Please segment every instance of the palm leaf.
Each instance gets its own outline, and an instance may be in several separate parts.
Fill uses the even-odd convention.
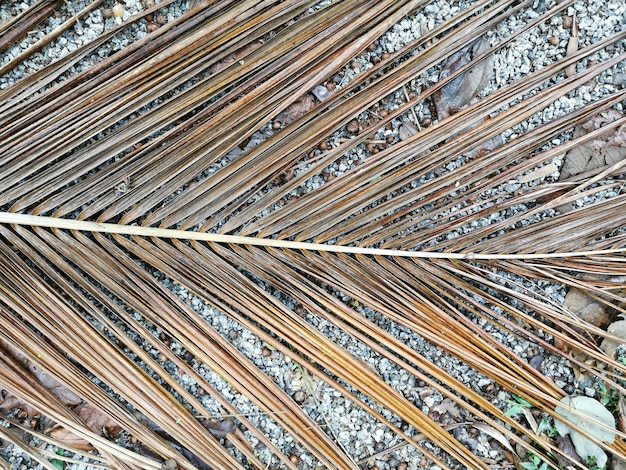
[[[529,286],[562,285],[586,289],[602,301],[620,285],[578,277],[579,273],[623,275],[623,195],[556,216],[553,207],[605,188],[593,185],[621,171],[620,163],[568,185],[541,185],[516,191],[493,192],[525,172],[626,122],[621,120],[571,141],[563,137],[572,127],[623,101],[626,91],[617,89],[473,158],[458,159],[624,62],[624,30],[511,82],[472,105],[359,162],[340,176],[329,178],[327,168],[362,146],[379,130],[425,100],[471,64],[384,115],[376,113],[381,99],[432,69],[457,50],[516,14],[527,16],[527,23],[483,54],[504,53],[516,40],[573,3],[566,1],[540,15],[529,14],[531,1],[476,2],[367,70],[278,131],[267,124],[315,86],[331,78],[393,25],[424,7],[421,1],[334,2],[314,9],[316,1],[221,1],[198,5],[164,27],[77,74],[73,65],[88,59],[126,23],[0,92],[0,117],[0,223],[1,386],[92,445],[102,461],[117,468],[161,468],[156,456],[193,469],[198,459],[214,468],[266,467],[253,445],[258,441],[287,468],[297,468],[270,430],[275,428],[327,468],[353,468],[372,451],[347,448],[331,415],[323,422],[289,395],[287,386],[269,374],[258,352],[266,344],[278,359],[298,366],[304,380],[338,392],[353,406],[440,466],[487,467],[445,427],[412,403],[410,390],[399,390],[358,356],[360,350],[452,400],[467,415],[542,457],[562,452],[549,444],[539,451],[520,436],[534,434],[476,388],[427,356],[431,347],[551,415],[565,392],[506,344],[514,337],[566,359],[592,376],[602,374],[618,392],[624,366],[598,351],[595,341],[574,325],[600,337],[608,334],[571,317],[561,304]],[[154,455],[146,457],[89,429],[85,422],[25,369],[12,352],[16,350],[89,404],[95,405]],[[368,120],[361,133],[322,152],[315,147],[360,114]],[[217,435],[204,420],[215,413],[234,417],[246,431]],[[604,59],[565,79],[563,70],[602,51]],[[15,35],[39,13],[35,10],[3,28]],[[622,435],[606,449],[626,459]],[[248,351],[224,328],[243,333],[252,346]],[[259,145],[239,151],[258,132],[264,136]],[[51,469],[44,457],[24,444],[25,450]],[[162,3],[131,19],[139,24]],[[24,60],[19,57],[1,68],[5,74]],[[553,346],[556,337],[571,353]],[[581,360],[581,352],[602,362]],[[61,27],[70,27],[86,10]]]

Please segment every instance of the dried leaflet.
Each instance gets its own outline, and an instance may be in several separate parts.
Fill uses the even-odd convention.
[[[506,449],[514,454],[515,452],[508,438],[498,430],[495,428],[486,424],[477,422],[470,425],[493,438],[497,441]]]

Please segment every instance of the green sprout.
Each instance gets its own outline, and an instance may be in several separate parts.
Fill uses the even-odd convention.
[[[527,470],[548,470],[548,464],[540,459],[540,457],[535,454],[529,452],[527,455],[528,460],[520,463],[521,467]]]
[[[523,398],[517,395],[512,395],[514,400],[507,400],[507,403],[511,405],[509,409],[504,412],[504,416],[510,417],[515,416],[521,412],[523,408],[532,408],[533,406],[532,404]]]

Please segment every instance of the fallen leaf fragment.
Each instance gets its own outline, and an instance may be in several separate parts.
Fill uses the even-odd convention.
[[[557,454],[557,458],[560,465],[564,467],[570,466],[574,466],[576,462],[582,463],[580,458],[569,435],[564,436],[556,436],[556,440],[557,446],[565,455]]]
[[[431,412],[435,412],[441,415],[447,413],[451,416],[456,419],[460,419],[460,411],[457,404],[452,399],[446,398],[440,403],[432,408]]]
[[[28,360],[27,357],[9,344],[4,342],[0,342],[0,347],[25,367],[41,384],[47,388],[63,402],[67,406],[76,406],[82,402],[80,397],[33,363]],[[27,415],[31,416],[41,413],[20,398],[8,392],[3,397],[0,393],[0,410],[9,410],[19,408],[24,411]]]
[[[78,416],[89,429],[96,433],[101,433],[104,428],[111,430],[119,427],[118,423],[110,418],[109,416],[104,413],[97,407],[89,403],[83,403],[74,409]]]
[[[208,429],[211,434],[218,439],[222,439],[226,438],[227,434],[235,432],[237,428],[236,423],[232,419],[228,418],[220,421],[214,420],[206,420],[202,423],[205,428]]]
[[[615,311],[613,307],[621,309],[626,303],[626,276],[584,275],[582,279],[595,282],[602,291],[593,296],[577,288],[570,288],[565,298],[564,307],[581,319],[599,328],[608,329],[609,333],[619,338],[626,337],[626,321],[622,320],[611,323],[614,319]],[[612,340],[605,339],[602,348],[611,356],[619,344]]]
[[[94,433],[101,434],[105,429],[110,432],[120,428],[117,422],[113,420],[101,410],[95,406],[88,403],[82,403],[73,410],[84,424]],[[66,429],[60,426],[55,426],[47,433],[51,436],[65,443],[69,446],[73,446],[82,449],[90,449],[91,445],[81,437]]]
[[[53,394],[66,406],[72,409],[85,426],[100,435],[105,428],[110,431],[116,430],[121,427],[98,408],[83,401],[78,395],[33,363],[29,361],[26,356],[7,343],[0,343],[1,348],[25,367],[24,374],[30,373],[39,382]],[[85,450],[89,450],[93,447],[83,438],[56,424],[45,417],[40,417],[39,424],[50,436],[64,442],[67,446]],[[29,416],[34,416],[42,413],[18,397],[7,392],[3,398],[0,393],[0,409],[9,410],[20,408]]]
[[[275,119],[286,124],[293,122],[305,114],[315,106],[315,99],[310,94],[305,94],[289,106],[283,111],[277,115]]]
[[[67,406],[74,406],[79,404],[83,401],[79,396],[63,385],[51,376],[39,368],[35,364],[29,364],[29,368],[38,380],[55,395]]]
[[[50,437],[52,437],[64,443],[66,446],[82,450],[91,450],[92,448],[91,444],[79,436],[70,431],[65,428],[59,426],[52,429],[49,433]]]
[[[615,164],[626,158],[626,126],[622,126],[615,131],[610,131],[598,138],[580,145],[568,152],[561,170],[560,180]],[[575,127],[573,137],[577,138],[591,131],[599,129],[604,126],[625,117],[625,115],[614,109],[610,109],[593,117],[583,125]]]
[[[147,421],[147,426],[160,436],[171,444],[176,449],[199,470],[213,470],[213,468],[201,459],[191,450],[184,447],[155,422]],[[237,432],[237,424],[231,418],[227,418],[220,421],[214,420],[203,420],[202,423],[216,439],[225,439],[228,434]],[[151,456],[151,452],[148,448],[144,448],[140,451],[147,456]]]
[[[611,108],[593,117],[581,126],[584,130],[588,132],[599,129],[602,127],[625,117],[624,114],[612,108]],[[608,132],[599,138],[592,141],[591,144],[595,149],[598,149],[608,145],[620,147],[626,146],[626,126],[621,126],[614,132]]]
[[[466,105],[486,86],[493,76],[494,59],[492,55],[474,64],[469,70],[455,78],[432,95],[437,109],[438,118],[442,119],[450,115],[453,111]],[[489,49],[489,42],[482,36],[448,58],[438,78],[441,80],[449,76]]]
[[[40,412],[34,408],[20,398],[10,393],[5,391],[5,395],[3,398],[0,392],[0,410],[12,410],[18,408],[24,411],[28,416],[32,416],[37,414]]]
[[[560,436],[569,434],[578,455],[585,461],[594,456],[597,466],[603,467],[609,458],[601,447],[568,425],[571,424],[589,435],[602,442],[613,443],[616,435],[614,431],[616,427],[615,420],[611,412],[598,401],[592,398],[584,396],[571,397],[567,396],[561,399],[562,405],[556,407],[555,412],[567,420],[567,424],[555,419],[555,426]]]
[[[399,136],[400,141],[406,140],[413,136],[417,134],[418,130],[417,129],[413,124],[406,122],[401,125],[398,130]]]
[[[609,137],[605,140],[598,139],[582,144],[571,150],[567,153],[561,171],[560,180],[608,166],[616,164],[626,158],[626,146],[621,142],[626,142],[626,135],[623,131],[615,134],[613,138]],[[574,131],[574,139],[586,133],[581,126],[577,126]],[[620,142],[620,145],[613,145]]]

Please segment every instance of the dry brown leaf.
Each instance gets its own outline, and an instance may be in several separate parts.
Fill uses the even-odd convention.
[[[3,343],[1,347],[12,355],[22,363],[40,383],[58,397],[65,406],[73,407],[76,414],[89,429],[100,434],[104,428],[119,429],[119,425],[113,421],[97,407],[83,402],[81,398],[50,375],[42,370],[9,344]],[[71,446],[82,449],[91,449],[91,445],[85,440],[62,427],[48,421],[40,420],[40,424],[48,429],[51,436],[56,438]],[[41,413],[16,396],[8,393],[2,399],[0,396],[0,409],[9,410],[19,408],[31,417]]]
[[[416,127],[413,124],[406,122],[405,123],[401,125],[398,132],[399,132],[399,136],[400,140],[406,140],[411,137],[415,135],[418,131]]]
[[[109,432],[120,428],[118,424],[96,407],[88,403],[84,403],[73,409],[84,424],[92,431],[99,434],[106,428]],[[87,450],[92,448],[91,444],[70,431],[60,426],[55,426],[49,431],[49,435],[65,443],[69,446],[74,446],[78,448]]]
[[[602,281],[601,285],[605,290],[606,294],[599,292],[597,298],[577,288],[570,288],[567,294],[564,302],[564,306],[581,319],[599,328],[606,329],[614,318],[615,313],[611,306],[620,306],[625,302],[619,299],[626,299],[626,291],[623,287],[626,282],[626,276],[583,275],[582,278],[589,281]],[[621,329],[622,325],[615,325],[616,330]],[[609,304],[606,303],[599,299],[605,299]]]
[[[459,408],[457,403],[450,399],[446,398],[440,403],[432,408],[431,413],[435,412],[441,415],[448,413],[452,418],[458,419],[461,417]]]
[[[556,439],[557,445],[559,449],[564,454],[569,457],[569,459],[561,454],[557,454],[557,458],[560,465],[564,466],[574,466],[577,464],[574,462],[581,462],[581,460],[577,453],[571,440],[569,435],[564,436],[557,436]]]
[[[433,95],[437,110],[438,118],[442,119],[450,115],[456,109],[466,105],[486,86],[493,76],[494,59],[492,55],[477,63],[471,68],[448,83]],[[438,78],[442,80],[469,63],[477,56],[488,50],[489,46],[487,39],[481,37],[451,56],[447,61]]]
[[[60,426],[53,428],[49,433],[50,436],[62,442],[69,447],[84,450],[90,450],[93,448],[91,444],[85,440],[68,430]]]
[[[21,353],[9,344],[5,342],[1,342],[0,347],[6,351],[26,367],[39,382],[47,388],[63,402],[66,406],[76,406],[82,402],[81,398],[69,389],[64,386],[51,376],[43,371],[37,366],[29,361],[25,355]],[[34,408],[20,398],[6,391],[4,396],[0,395],[0,410],[11,410],[16,408],[20,409],[29,416],[40,414],[40,411]]]
[[[212,470],[212,467],[208,465],[191,450],[183,446],[169,434],[165,431],[157,424],[148,420],[147,424],[149,428],[155,431],[158,435],[164,439],[193,464],[197,470]],[[205,420],[201,423],[218,439],[222,439],[226,438],[228,434],[237,431],[237,424],[229,418],[221,421],[209,420]],[[140,452],[144,455],[157,459],[159,457],[153,454],[150,449],[142,446]]]
[[[0,392],[0,410],[12,410],[18,408],[24,411],[27,415],[32,416],[38,414],[39,412],[28,404],[18,397],[5,391],[5,395],[3,398]]]
[[[561,173],[561,179],[565,179],[573,176],[607,166],[613,165],[626,158],[626,147],[608,146],[600,148],[596,148],[591,144],[583,144],[571,150],[566,154],[566,158]]]
[[[228,418],[221,421],[210,420],[206,420],[202,423],[211,433],[214,436],[218,439],[222,439],[226,438],[227,434],[233,432],[237,429],[237,425],[232,419]]]
[[[560,178],[562,180],[578,174],[594,170],[608,165],[612,165],[626,158],[626,129],[623,127],[616,132],[608,133],[601,138],[583,144],[569,151],[566,155]],[[574,131],[574,137],[576,138],[585,134],[589,131],[596,130],[611,122],[624,117],[624,115],[615,110],[610,110],[593,118],[581,126],[577,126]]]
[[[612,108],[593,117],[581,126],[588,132],[599,129],[607,124],[614,122],[624,117],[624,114]],[[607,133],[599,138],[592,141],[591,144],[595,150],[609,145],[616,146],[626,146],[626,126],[621,126],[614,134],[613,132]]]
[[[100,409],[93,405],[88,403],[83,403],[74,410],[87,427],[94,432],[101,433],[103,429],[111,430],[118,429],[119,427],[118,423],[102,412]]]
[[[611,108],[593,117],[581,126],[587,131],[597,130],[605,125],[618,120],[625,116],[624,114],[613,108]]]
[[[277,116],[276,120],[286,124],[293,122],[313,108],[315,105],[315,99],[309,94],[305,94],[296,101],[290,105],[282,112]]]
[[[55,379],[40,369],[35,365],[30,363],[29,368],[38,380],[55,395],[67,406],[74,406],[79,404],[82,402],[81,398],[69,389],[60,383]]]

